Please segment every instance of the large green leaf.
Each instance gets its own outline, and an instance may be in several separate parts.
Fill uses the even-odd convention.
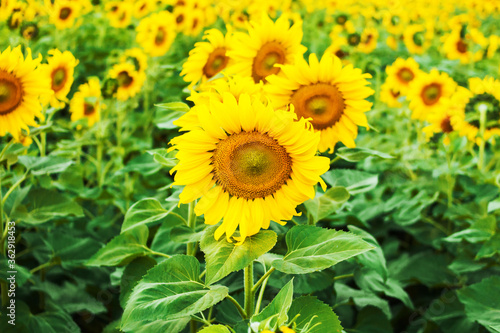
[[[293,297],[293,279],[285,285],[271,302],[271,303],[262,310],[259,314],[255,315],[251,318],[251,323],[258,323],[259,331],[266,329],[274,331],[288,321],[288,317],[287,313],[292,303]]]
[[[155,266],[157,264],[156,260],[148,256],[142,256],[135,259],[127,265],[121,277],[120,284],[120,303],[123,309],[125,307],[127,302],[133,289],[139,280],[146,274],[148,270]]]
[[[127,264],[135,258],[146,255],[150,252],[146,246],[147,238],[148,240],[149,230],[145,225],[138,225],[138,226],[123,233],[115,237],[88,260],[87,265],[90,266],[118,266]]]
[[[205,282],[209,285],[223,278],[232,272],[240,270],[247,266],[253,261],[273,248],[277,240],[277,236],[275,232],[267,230],[262,230],[257,234],[246,238],[243,244],[239,245],[227,241],[226,238],[222,238],[218,241],[215,240],[214,235],[217,225],[206,229],[205,233],[202,238],[200,244],[201,250],[205,253],[205,257],[207,269],[206,278]]]
[[[71,165],[75,163],[72,160],[60,157],[48,156],[43,157],[29,156],[18,156],[19,163],[23,164],[26,168],[30,169],[30,172],[34,175],[50,174],[63,172],[65,170]]]
[[[81,207],[70,198],[56,191],[52,191],[44,189],[34,189],[29,192],[25,201],[27,201],[26,205],[18,205],[11,216],[13,219],[17,219],[27,224],[36,224],[43,223],[55,218],[70,216],[80,217],[84,215]]]
[[[362,160],[368,157],[373,156],[385,159],[393,159],[394,157],[388,154],[370,149],[366,148],[351,148],[343,147],[338,149],[337,156],[347,161],[352,162],[357,162]]]
[[[286,242],[288,250],[283,259],[278,259],[273,261],[272,266],[282,272],[290,274],[305,274],[324,269],[334,265],[339,262],[347,259],[374,248],[364,241],[359,236],[346,232],[320,228],[315,226],[308,226],[300,225],[292,228],[286,235]]]
[[[168,210],[164,209],[158,200],[153,198],[147,198],[139,201],[129,208],[125,216],[121,231],[122,233],[133,228],[138,225],[144,225],[149,224],[154,222],[158,222],[166,217],[175,207],[175,206]]]
[[[377,272],[381,276],[384,281],[387,279],[388,274],[386,264],[386,260],[384,254],[377,241],[371,234],[357,227],[350,225],[352,226],[348,226],[349,230],[356,235],[360,236],[365,241],[374,247],[373,251],[369,251],[361,254],[356,257],[356,260],[360,262],[363,266],[368,267]]]
[[[362,171],[357,170],[345,169],[333,169],[324,174],[322,177],[325,181],[327,183],[333,187],[337,186],[341,186],[345,187],[350,194],[356,194],[365,192],[369,191],[373,189],[377,186],[378,182],[378,175]]]
[[[298,329],[303,330],[307,327],[309,328],[308,333],[338,333],[342,332],[342,327],[337,316],[328,305],[323,303],[315,297],[311,296],[303,296],[293,300],[292,304],[288,312],[288,317],[291,319],[297,317],[296,322]]]
[[[500,327],[500,276],[494,276],[484,279],[480,282],[459,290],[457,292],[459,299],[465,306],[467,317],[479,323],[484,326],[491,332],[496,332],[495,327]]]
[[[334,212],[341,208],[344,203],[349,199],[350,195],[346,188],[342,187],[332,187],[323,194],[313,199],[307,200],[304,204],[307,209],[308,213],[312,218],[316,222],[322,219],[327,217]]]
[[[149,270],[146,276],[142,278],[133,290],[127,303],[122,319],[122,325],[121,329],[126,331],[130,330],[135,331],[144,321],[151,322],[159,320],[171,320],[183,318],[200,312],[216,304],[225,298],[228,293],[228,287],[217,285],[209,287],[203,284],[200,279],[200,265],[195,257],[183,255],[178,255],[166,260]]]

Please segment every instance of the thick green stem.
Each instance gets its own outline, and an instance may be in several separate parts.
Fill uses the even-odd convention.
[[[188,227],[194,230],[195,230],[196,226],[196,216],[194,212],[195,201],[188,203]],[[187,255],[196,255],[196,242],[192,242],[187,244]]]
[[[479,131],[480,139],[479,148],[478,169],[479,171],[483,171],[484,167],[484,161],[485,141],[484,137],[485,133],[486,121],[486,116],[487,108],[481,106],[479,107],[480,117],[480,126]]]
[[[192,333],[196,333],[197,331],[197,322],[195,320],[191,319],[190,324],[190,332]]]
[[[244,283],[245,311],[247,318],[247,319],[252,317],[254,309],[254,292],[252,291],[253,287],[253,262],[248,265],[248,266],[244,268]]]

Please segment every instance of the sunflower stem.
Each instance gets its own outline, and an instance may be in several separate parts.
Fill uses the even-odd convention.
[[[480,130],[479,128],[480,135],[479,152],[478,165],[478,169],[479,171],[483,171],[484,167],[484,159],[485,143],[484,134],[485,136],[486,118],[486,114],[487,108],[483,107],[479,107],[480,117]]]
[[[234,304],[240,314],[242,318],[247,318],[247,315],[245,311],[241,306],[238,301],[233,298],[233,297],[229,295],[225,297],[230,301],[230,302]]]
[[[244,308],[246,315],[246,319],[251,318],[253,314],[254,308],[254,293],[252,289],[253,289],[253,262],[248,265],[248,266],[244,268],[244,286],[245,308]]]
[[[257,302],[255,308],[255,313],[257,313],[259,312],[263,297],[267,282],[269,278],[269,274],[262,277],[266,277],[265,278],[259,291],[259,296],[258,294]],[[272,267],[270,271],[273,269]]]
[[[452,207],[453,199],[453,189],[455,184],[455,180],[452,176],[451,172],[452,162],[452,157],[450,152],[450,148],[447,148],[446,151],[447,163],[448,167],[447,178],[447,206],[448,208]]]
[[[194,230],[195,230],[196,226],[196,216],[194,212],[195,201],[193,201],[188,204],[188,227]],[[191,255],[195,256],[196,254],[196,242],[191,242],[187,244],[187,255]]]

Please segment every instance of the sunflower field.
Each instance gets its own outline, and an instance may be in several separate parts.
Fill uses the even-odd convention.
[[[0,0],[0,333],[45,333],[342,333],[500,333],[500,0],[50,0]]]

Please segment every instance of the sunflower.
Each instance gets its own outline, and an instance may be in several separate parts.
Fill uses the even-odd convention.
[[[441,109],[446,106],[457,85],[446,73],[441,73],[437,70],[433,69],[429,74],[422,74],[413,81],[408,92],[408,98],[410,102],[409,106],[412,111],[412,118],[415,119],[425,120],[433,113],[437,112]]]
[[[348,15],[344,13],[339,13],[341,14],[336,15],[334,19],[335,24],[329,36],[333,39],[337,37],[342,33],[345,31],[345,32],[350,33],[354,33],[355,29],[354,25],[350,19],[349,15]]]
[[[452,98],[452,105],[457,111],[455,118],[456,128],[460,135],[465,136],[472,141],[481,139],[479,131],[480,125],[480,114],[482,109],[486,114],[484,139],[488,140],[494,135],[500,135],[500,80],[496,80],[490,76],[483,79],[475,78],[469,78],[469,89],[461,87],[457,91]]]
[[[101,102],[101,89],[99,80],[96,78],[90,78],[88,82],[79,86],[78,91],[74,95],[70,103],[71,120],[74,121],[85,118],[87,119],[88,126],[92,126],[100,120],[101,109],[106,107]]]
[[[109,77],[117,80],[118,87],[117,88],[117,99],[123,101],[133,97],[140,91],[146,78],[145,72],[140,72],[136,70],[134,65],[130,63],[120,63],[113,66],[113,67],[109,72]]]
[[[132,17],[132,13],[134,12],[134,6],[131,2],[121,1],[113,1],[106,3],[105,8],[107,12],[106,16],[109,20],[111,26],[117,28],[124,28],[130,25]]]
[[[143,72],[147,69],[148,65],[148,58],[146,54],[139,48],[133,48],[125,51],[123,55],[121,56],[120,61],[121,62],[129,62],[133,64],[134,66],[136,71]]]
[[[334,38],[332,38],[332,42],[330,46],[326,49],[324,53],[328,53],[334,55],[342,60],[343,64],[348,64],[349,62],[347,59],[348,55],[349,57],[348,45],[347,41],[345,37],[338,36]]]
[[[186,82],[190,82],[191,87],[201,81],[202,84],[225,68],[229,62],[229,58],[226,54],[227,49],[230,44],[230,32],[224,36],[218,29],[211,29],[205,32],[204,39],[209,40],[206,42],[199,42],[195,44],[195,48],[190,51],[188,60],[184,63],[182,72],[180,74]]]
[[[427,141],[429,141],[437,134],[441,134],[445,136],[443,142],[446,146],[450,144],[450,134],[456,131],[456,115],[456,109],[450,107],[446,107],[433,114],[429,115],[427,121],[431,124],[423,128],[423,132],[427,135],[426,136]]]
[[[309,66],[303,58],[297,58],[295,65],[285,65],[281,67],[283,75],[274,75],[268,78],[269,85],[264,88],[276,108],[281,108],[291,104],[299,118],[311,118],[311,122],[314,129],[321,133],[321,140],[318,147],[321,152],[329,149],[332,153],[335,145],[339,140],[348,147],[355,147],[355,141],[358,131],[358,126],[368,127],[367,119],[364,112],[370,110],[372,103],[364,100],[375,92],[370,88],[365,86],[370,83],[365,78],[371,78],[371,74],[364,74],[359,70],[350,65],[343,67],[340,58],[325,53],[320,63],[314,53],[309,56]]]
[[[79,61],[75,58],[71,52],[67,51],[62,52],[57,49],[53,49],[47,53],[53,56],[48,59],[48,64],[42,66],[46,77],[50,77],[51,89],[55,92],[50,101],[52,107],[60,109],[64,107],[67,101],[66,97],[70,90],[74,80],[74,68],[78,65]]]
[[[155,9],[156,5],[155,6],[155,1],[151,0],[137,0],[139,1],[134,1],[133,5],[134,7],[133,13],[134,17],[138,18],[138,19],[142,18],[147,15]]]
[[[24,39],[30,41],[30,40],[34,40],[38,37],[39,31],[39,29],[36,23],[32,22],[26,22],[21,25],[20,34]]]
[[[168,51],[176,36],[175,29],[175,23],[172,14],[167,11],[160,11],[162,12],[152,14],[142,20],[137,28],[137,33],[136,40],[148,55],[155,57],[164,55]]]
[[[302,26],[301,22],[297,22],[291,28],[288,21],[285,17],[280,17],[275,23],[268,16],[262,16],[262,19],[259,23],[252,21],[249,25],[248,33],[236,32],[234,36],[232,49],[226,53],[234,63],[227,68],[229,73],[252,77],[255,82],[263,81],[266,82],[266,77],[270,75],[280,73],[280,68],[275,64],[291,64],[296,56],[302,56],[306,49],[301,43],[302,35]]]
[[[29,134],[29,126],[38,126],[34,118],[44,119],[41,102],[45,104],[52,93],[49,79],[42,74],[39,66],[42,59],[40,55],[37,59],[32,59],[31,53],[31,49],[27,48],[27,56],[24,58],[20,45],[11,51],[10,45],[6,50],[0,53],[0,136],[4,136],[8,132],[18,141],[22,128]]]
[[[428,27],[428,28],[421,24],[411,24],[404,29],[403,40],[405,45],[408,50],[411,54],[423,54],[430,46],[433,37],[432,28]]]
[[[383,18],[383,24],[386,29],[390,34],[397,35],[401,34],[401,32],[405,30],[405,27],[408,21],[408,17],[405,10],[389,10],[384,13]]]
[[[402,105],[400,101],[401,94],[398,86],[391,84],[391,82],[386,82],[381,86],[380,95],[380,101],[381,101],[387,105],[387,106],[395,108],[401,107]]]
[[[418,63],[412,58],[405,59],[399,58],[391,65],[386,67],[387,78],[386,80],[389,85],[398,87],[401,94],[405,96],[407,92],[411,83],[422,74],[421,73]]]
[[[377,47],[377,43],[379,35],[378,29],[374,28],[366,28],[363,32],[360,37],[360,41],[357,47],[360,52],[366,53],[370,53]]]
[[[447,58],[451,60],[459,59],[462,64],[478,61],[482,59],[484,52],[483,48],[487,46],[488,41],[478,29],[471,29],[469,33],[466,33],[464,28],[454,30],[442,38],[443,42],[443,50]]]
[[[82,8],[80,3],[77,1],[72,1],[62,0],[60,1],[55,1],[53,6],[52,6],[50,18],[50,22],[54,24],[56,28],[61,30],[73,27],[75,24],[75,20],[80,16]]]
[[[289,220],[295,215],[299,215],[295,210],[296,206],[315,195],[314,185],[319,182],[326,186],[319,176],[329,169],[329,160],[325,157],[315,156],[320,133],[314,133],[305,119],[295,120],[295,114],[283,110],[275,111],[270,105],[266,105],[246,94],[242,94],[238,101],[229,93],[224,93],[221,101],[214,99],[207,105],[200,105],[198,111],[200,122],[197,127],[171,141],[172,149],[178,150],[176,157],[180,161],[170,172],[176,172],[173,185],[186,185],[179,197],[181,203],[189,203],[201,197],[195,208],[196,215],[205,215],[205,223],[212,225],[224,220],[215,233],[215,238],[219,239],[225,232],[228,241],[239,226],[239,237],[233,237],[241,244],[247,237],[258,233],[261,228],[268,229],[271,220],[284,225],[283,220]]]

